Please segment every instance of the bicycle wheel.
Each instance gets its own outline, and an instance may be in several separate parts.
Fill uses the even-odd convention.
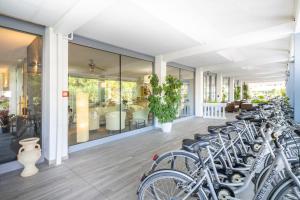
[[[169,152],[159,156],[154,162],[151,168],[151,172],[152,172],[163,169],[170,169],[179,171],[189,175],[193,177],[196,176],[199,169],[199,161],[198,157],[194,154],[184,151],[183,151],[177,150],[179,151],[175,151]]]
[[[192,191],[195,184],[193,178],[181,172],[173,170],[159,170],[150,175],[142,182],[140,187],[138,191],[138,200],[176,200],[180,200],[184,199],[189,200],[196,200],[200,199],[200,196],[196,190],[196,187],[191,195],[187,194]],[[202,192],[201,196],[204,195]]]
[[[277,184],[272,190],[267,199],[270,200],[288,200],[286,199],[293,200],[299,200],[300,198],[300,188],[296,185],[292,179],[288,177]],[[298,179],[300,179],[300,176],[298,176]]]

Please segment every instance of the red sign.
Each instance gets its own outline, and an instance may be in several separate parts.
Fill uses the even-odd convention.
[[[62,97],[69,97],[69,91],[62,91]]]

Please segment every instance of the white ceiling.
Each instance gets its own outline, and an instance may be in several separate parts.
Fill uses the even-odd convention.
[[[243,35],[267,29],[293,21],[295,14],[295,0],[196,0],[112,0],[109,5],[106,0],[66,0],[62,1],[54,0],[0,0],[0,13],[17,18],[48,26],[60,27],[64,25],[70,29],[73,25],[76,34],[153,56],[160,55],[167,55],[174,52],[194,47],[199,45],[204,47],[212,43],[220,44]],[[207,53],[199,53],[172,60],[193,67],[206,67],[211,71],[219,72],[225,74],[232,71],[236,79],[243,79],[248,81],[266,79],[284,79],[284,73],[290,54],[290,35],[270,41],[227,48],[217,48]],[[286,58],[286,62],[281,59],[275,60],[267,65],[276,65],[278,69],[275,74],[271,67],[265,67],[258,62],[266,58],[270,60],[277,57]],[[245,61],[256,60],[255,64],[250,62],[245,68]],[[255,72],[262,70],[266,73],[262,75]],[[74,5],[82,5],[82,10]],[[107,6],[102,6],[106,2]],[[282,64],[277,65],[278,61]],[[231,63],[234,67],[230,68]]]
[[[27,55],[27,46],[37,37],[33,35],[6,29],[0,27],[0,67],[7,67],[10,65],[16,64],[18,61],[18,59],[24,59]]]

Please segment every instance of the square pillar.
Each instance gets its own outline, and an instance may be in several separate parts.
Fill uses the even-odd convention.
[[[289,74],[286,87],[287,87],[286,90],[288,98],[289,96],[289,101],[291,106],[294,107],[294,87],[295,89],[294,83],[295,85],[294,81],[294,77],[295,79],[294,74],[294,63],[289,63],[288,66],[289,70]]]
[[[66,97],[62,97],[62,91],[68,91],[68,39],[66,35],[54,32],[51,27],[47,27],[46,30],[44,39],[43,68],[42,108],[42,131],[43,151],[45,159],[51,164],[57,165],[61,164],[62,160],[68,157],[68,100]]]
[[[195,77],[195,116],[199,117],[203,117],[203,105],[204,99],[204,78],[203,69],[201,68],[196,68]]]
[[[166,74],[166,63],[163,58],[162,56],[155,56],[155,60],[154,69],[155,74],[157,74],[158,78],[160,83],[164,83],[165,82]],[[159,128],[161,127],[159,122],[158,121],[158,120],[155,116],[154,122],[154,126]]]
[[[166,74],[166,62],[164,61],[162,56],[155,56],[155,66],[154,68],[155,72],[157,75],[160,81],[160,83],[164,83],[165,82]]]
[[[223,82],[223,78],[222,73],[218,73],[217,76],[216,90],[217,94],[217,101],[220,102],[222,101],[223,92],[222,90]]]
[[[241,80],[239,80],[240,92],[240,99],[243,100],[244,99],[243,96],[243,83],[245,83]]]
[[[294,48],[295,51],[294,55],[295,59],[293,70],[293,74],[292,78],[293,82],[293,91],[294,95],[293,95],[294,113],[294,118],[296,122],[300,123],[300,33],[296,34],[295,33],[294,42],[295,40]]]
[[[229,92],[229,101],[232,102],[234,101],[234,90],[235,88],[234,87],[235,81],[233,77],[230,77]]]

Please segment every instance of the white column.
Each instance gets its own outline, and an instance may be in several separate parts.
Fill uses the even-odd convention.
[[[294,107],[294,63],[289,63],[288,66],[289,70],[289,74],[286,87],[287,96],[289,97],[289,101],[291,106]]]
[[[300,123],[300,33],[297,34],[296,33],[294,38],[295,42],[294,49],[295,51],[294,56],[295,58],[293,74],[294,86],[293,90],[294,94],[294,100],[293,98],[294,106],[294,118],[296,122]]]
[[[203,108],[204,90],[204,80],[203,69],[201,68],[196,68],[195,77],[195,116],[199,117],[203,117]]]
[[[229,100],[230,102],[234,101],[234,85],[235,81],[233,77],[230,77],[229,92]]]
[[[62,160],[68,157],[68,100],[66,97],[62,97],[62,91],[68,90],[68,41],[67,36],[59,33],[55,33],[51,27],[47,27],[46,30],[44,40],[44,49],[43,82],[43,99],[42,124],[43,150],[45,158],[48,160],[49,164],[53,164],[57,165],[61,164]]]
[[[166,63],[163,58],[162,56],[155,56],[155,67],[154,65],[155,75],[156,73],[159,79],[160,83],[164,83],[165,82],[166,74]],[[155,118],[154,122],[154,126],[160,128],[160,123],[159,123],[157,118]]]
[[[243,97],[243,81],[241,80],[239,80],[240,92],[240,98],[242,101]]]
[[[18,108],[17,99],[18,99],[17,92],[17,71],[16,66],[9,66],[9,88],[10,86],[11,95],[9,103],[9,114],[17,114],[17,106]]]
[[[220,102],[222,101],[223,92],[222,90],[223,82],[223,78],[222,73],[218,73],[217,76],[216,90],[217,92],[217,101]]]
[[[164,83],[165,82],[166,72],[166,62],[164,61],[162,56],[156,56],[155,59],[155,72],[157,75],[160,81],[160,83]]]

